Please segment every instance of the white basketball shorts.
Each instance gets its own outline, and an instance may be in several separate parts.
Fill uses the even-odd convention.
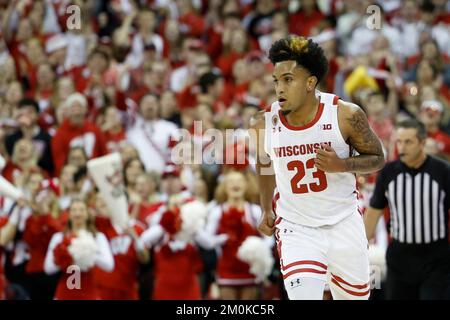
[[[280,266],[286,289],[299,283],[301,278],[315,278],[328,283],[334,299],[368,299],[370,292],[370,277],[368,253],[368,245],[362,216],[357,211],[335,225],[315,228],[299,225],[278,217],[276,221],[276,231],[277,247],[280,258]]]

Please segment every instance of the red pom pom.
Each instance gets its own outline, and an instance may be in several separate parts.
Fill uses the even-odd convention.
[[[176,209],[167,210],[163,215],[161,219],[160,224],[166,232],[170,235],[174,235],[180,231],[181,230],[182,222],[181,216],[179,208],[174,208]]]
[[[71,242],[71,238],[66,236],[65,236],[62,242],[55,247],[54,250],[54,260],[56,265],[57,265],[63,270],[67,269],[69,266],[73,264],[73,260],[68,250],[68,248]]]

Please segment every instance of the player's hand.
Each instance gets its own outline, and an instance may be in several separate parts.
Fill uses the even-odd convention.
[[[274,234],[275,228],[274,221],[275,223],[275,217],[273,213],[271,212],[264,212],[263,215],[262,219],[258,227],[258,230],[262,233],[267,236],[271,236]]]
[[[321,147],[317,151],[315,162],[316,167],[321,170],[325,172],[333,173],[338,172],[344,172],[345,170],[344,160],[338,157],[336,153],[332,147],[327,144],[321,144]]]

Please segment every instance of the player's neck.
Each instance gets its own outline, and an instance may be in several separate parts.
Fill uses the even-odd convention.
[[[307,100],[304,104],[300,106],[294,111],[289,112],[286,116],[288,123],[294,126],[303,126],[311,122],[314,118],[316,116],[320,101],[313,93]]]

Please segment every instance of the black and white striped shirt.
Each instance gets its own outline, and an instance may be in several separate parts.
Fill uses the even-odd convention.
[[[392,238],[402,243],[413,244],[423,244],[448,239],[448,221],[450,202],[450,164],[428,155],[426,160],[420,168],[414,169],[409,168],[399,160],[387,164],[379,174],[373,196],[370,201],[370,206],[376,209],[384,209],[389,203],[390,211],[390,231]]]

